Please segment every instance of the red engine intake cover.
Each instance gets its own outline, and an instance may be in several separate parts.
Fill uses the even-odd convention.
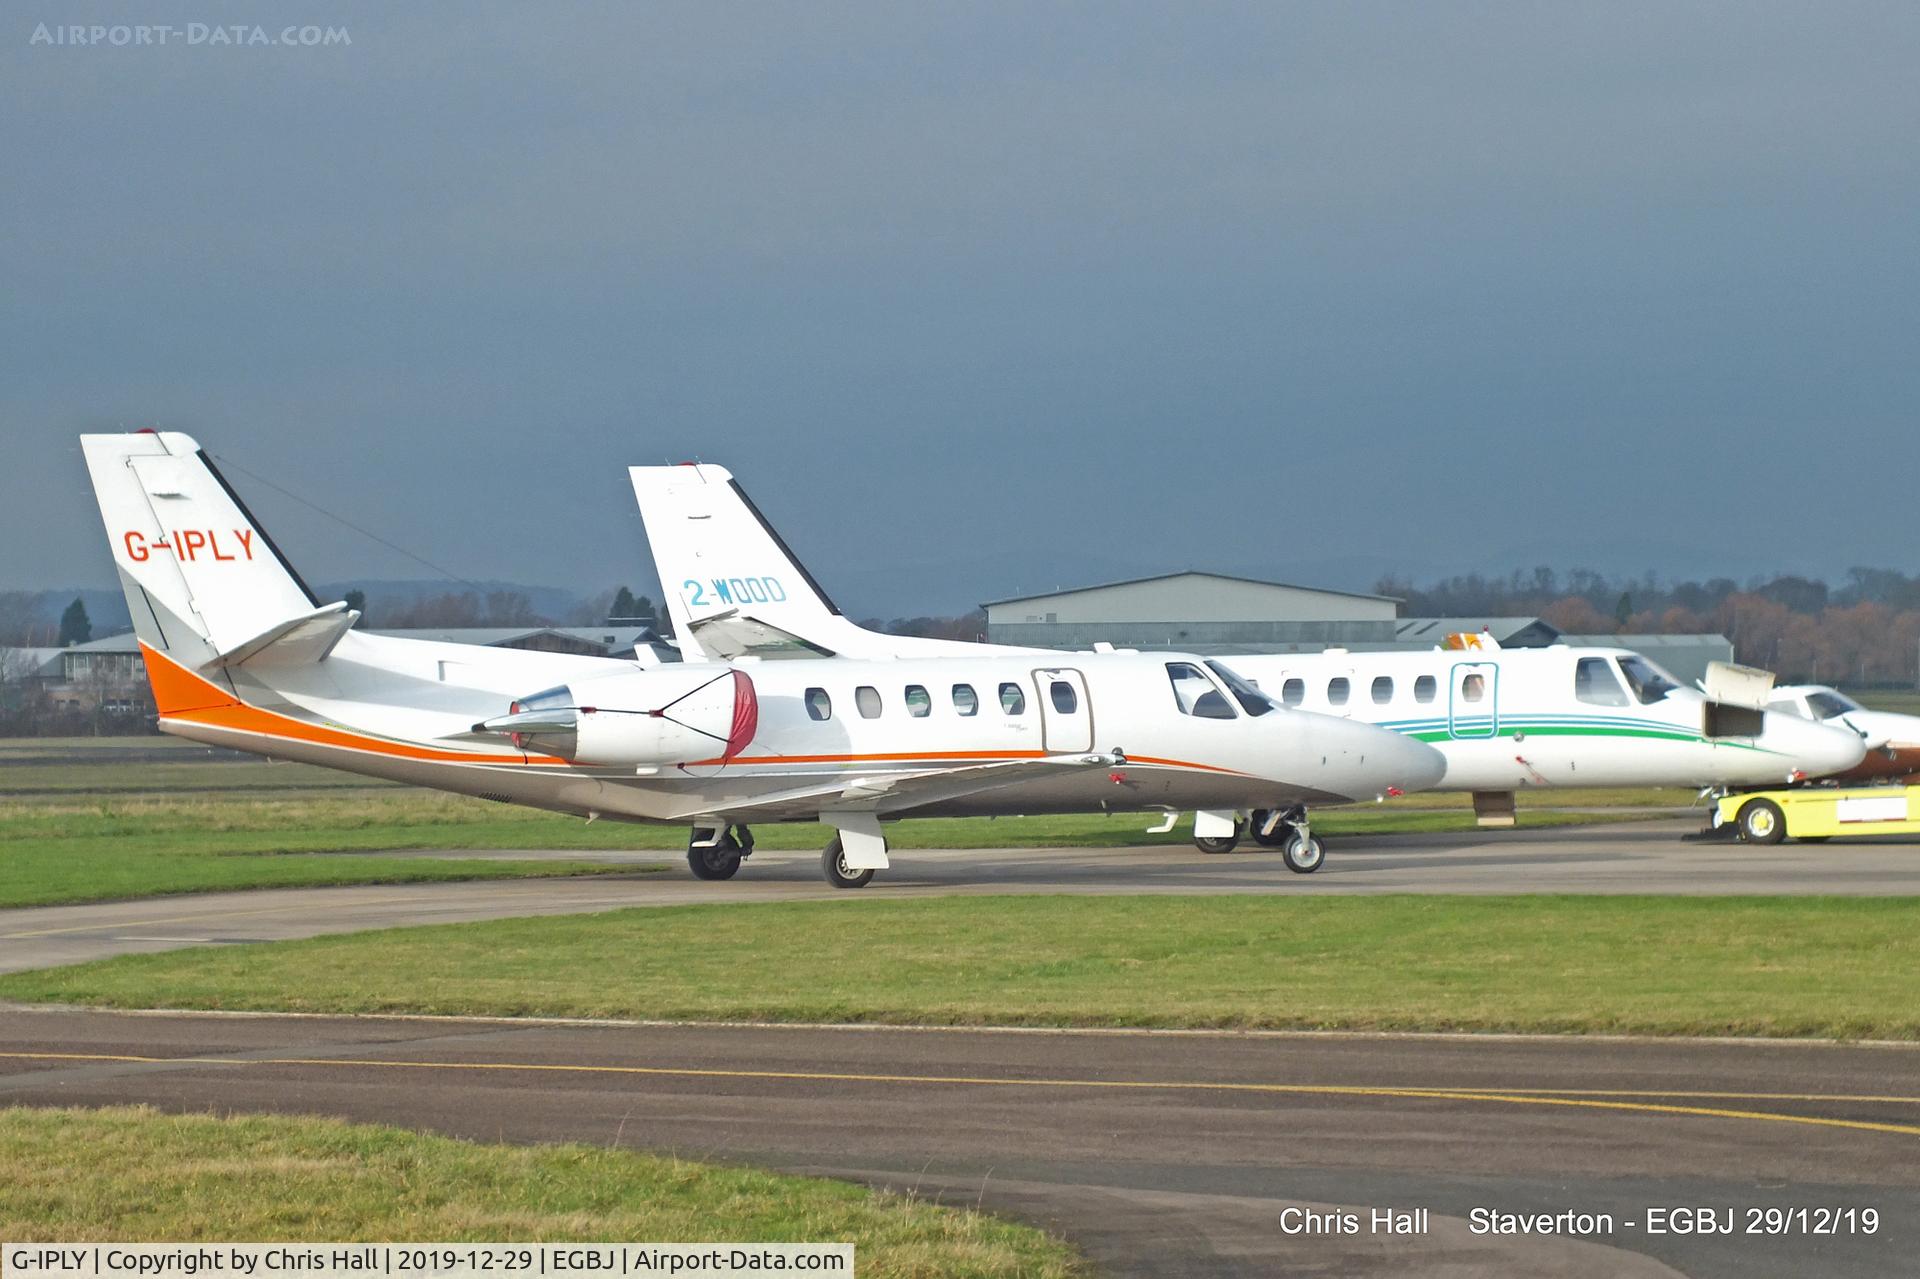
[[[757,695],[750,677],[743,671],[737,669],[732,672],[734,699],[731,726],[722,756],[723,761],[729,761],[738,755],[749,745],[757,731],[758,717]]]

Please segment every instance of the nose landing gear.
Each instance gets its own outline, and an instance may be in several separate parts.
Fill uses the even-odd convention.
[[[1302,874],[1313,873],[1325,862],[1325,843],[1311,832],[1307,812],[1302,804],[1283,810],[1257,810],[1251,816],[1249,827],[1255,841],[1262,847],[1278,847],[1289,870]]]

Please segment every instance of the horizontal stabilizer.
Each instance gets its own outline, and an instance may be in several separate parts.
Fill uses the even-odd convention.
[[[205,665],[203,669],[244,666],[255,669],[313,664],[326,657],[362,615],[343,602],[337,602],[276,625],[219,655]]]
[[[835,653],[778,627],[763,622],[734,610],[689,622],[687,626],[704,652],[718,659],[729,661],[744,656],[772,659],[833,657]]]

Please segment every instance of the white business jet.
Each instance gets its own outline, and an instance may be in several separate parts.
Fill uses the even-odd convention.
[[[1920,777],[1920,716],[1866,708],[1844,693],[1826,685],[1799,685],[1774,688],[1767,708],[1857,732],[1866,744],[1866,757],[1858,764],[1831,779],[1842,783],[1903,780],[1910,783]]]
[[[837,831],[821,859],[828,881],[858,888],[889,862],[882,820],[906,816],[1018,814],[1346,803],[1434,783],[1444,767],[1436,751],[1398,735],[1331,717],[1283,710],[1220,664],[1181,654],[1019,655],[984,649],[924,660],[686,663],[645,670],[639,662],[366,635],[345,603],[319,603],[194,441],[179,433],[81,436],[85,456],[165,732],[206,743],[571,814],[692,827],[688,864],[701,879],[728,879],[752,851],[751,821],[819,820]],[[1305,838],[1286,854],[1294,870],[1315,870],[1324,850]]]
[[[1487,635],[1451,639],[1452,648],[1399,652],[1232,655],[1226,665],[1287,706],[1373,724],[1436,747],[1447,760],[1441,789],[1472,792],[1476,811],[1486,824],[1512,824],[1514,791],[1535,788],[1682,786],[1714,789],[1772,785],[1839,772],[1859,764],[1864,750],[1859,735],[1764,708],[1765,685],[1713,696],[1684,687],[1643,656],[1617,647],[1502,649]],[[802,653],[868,660],[960,651],[1041,652],[887,635],[860,628],[840,614],[723,466],[703,464],[629,469],[667,605],[684,653],[702,657]],[[1194,841],[1205,852],[1226,852],[1249,830],[1258,843],[1286,847],[1304,812],[1258,807],[1244,812],[1200,811]]]

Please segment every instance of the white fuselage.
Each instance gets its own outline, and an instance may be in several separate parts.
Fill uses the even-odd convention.
[[[1777,712],[1764,713],[1758,733],[1742,736],[1709,736],[1706,699],[1695,690],[1627,679],[1627,670],[1660,672],[1645,659],[1624,649],[1553,646],[1548,648],[1230,656],[1222,660],[1282,703],[1388,728],[1436,747],[1447,760],[1441,790],[1508,791],[1532,787],[1685,786],[1751,786],[1783,783],[1796,775],[1823,776],[1858,764],[1862,751],[1858,736]]]
[[[324,660],[251,678],[244,665],[229,672],[240,705],[162,711],[161,728],[196,740],[549,809],[646,821],[807,819],[852,805],[885,816],[1201,808],[1227,809],[1370,800],[1391,788],[1413,790],[1438,780],[1443,765],[1432,749],[1344,718],[1277,709],[1255,717],[1233,703],[1226,719],[1184,712],[1168,676],[1169,663],[1201,668],[1203,659],[1175,654],[1061,654],[1054,663],[985,651],[965,658],[865,661],[833,659],[641,668],[632,662],[414,641],[349,632]],[[555,684],[560,702],[594,715],[643,716],[736,669],[750,673],[759,719],[743,750],[725,759],[718,740],[700,757],[584,764],[548,752],[537,735],[521,745],[475,727]],[[1232,697],[1211,673],[1214,707]]]
[[[1622,649],[1531,649],[1228,656],[1226,664],[1281,699],[1290,679],[1300,680],[1299,707],[1388,728],[1437,747],[1447,758],[1446,789],[1508,791],[1530,786],[1761,785],[1780,783],[1798,772],[1817,777],[1857,763],[1856,743],[1831,730],[1770,713],[1755,736],[1710,735],[1706,700],[1690,689],[1645,698],[1623,682],[1622,660],[1646,661]],[[721,651],[753,651],[754,643],[782,639],[848,658],[918,657],[970,647],[864,630],[840,615],[724,467],[704,464],[679,467],[633,467],[629,472],[671,613],[685,645],[725,645]],[[1478,662],[1486,703],[1468,703],[1463,685]],[[1591,657],[1607,667],[1606,679],[1579,680],[1580,663]],[[1349,696],[1341,703],[1329,696],[1329,683],[1346,678]],[[971,648],[981,654],[1027,652],[982,643]],[[1375,680],[1385,678],[1391,691],[1376,699]],[[1434,687],[1423,697],[1423,677]]]
[[[1776,686],[1768,702],[1768,709],[1856,732],[1866,745],[1866,756],[1860,763],[1835,775],[1835,780],[1845,782],[1886,781],[1920,778],[1920,716],[1869,709],[1832,687],[1821,685]]]

